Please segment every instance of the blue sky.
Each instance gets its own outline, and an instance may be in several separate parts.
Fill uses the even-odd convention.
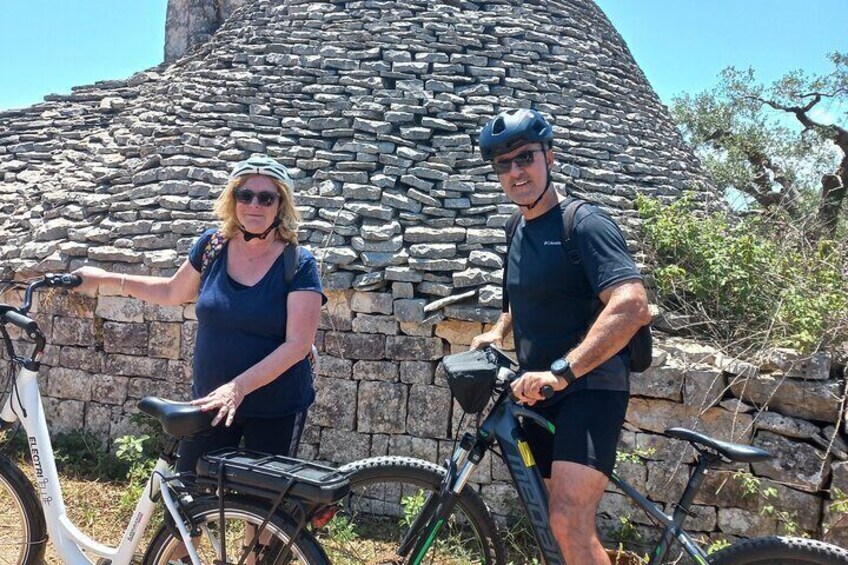
[[[136,72],[159,64],[163,60],[166,0],[1,0],[0,7],[3,25],[0,34],[0,108],[16,108],[40,102],[44,95],[51,93],[69,93],[72,86],[91,84],[99,80],[127,78]]]
[[[764,79],[773,80],[790,70],[802,68],[814,73],[827,70],[826,53],[837,50],[848,51],[848,0],[597,0],[617,28],[657,92],[666,104],[681,91],[700,91],[714,84],[720,70],[729,65],[744,67],[753,66]],[[123,78],[161,62],[163,51],[166,0],[3,0],[2,11],[4,24],[0,39],[0,108],[14,108],[37,103],[48,93],[68,93],[72,87],[100,80]]]

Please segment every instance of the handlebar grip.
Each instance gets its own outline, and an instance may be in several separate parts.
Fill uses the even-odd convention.
[[[550,399],[554,394],[554,390],[551,386],[547,385],[541,387],[540,392],[542,396],[546,399]]]
[[[81,285],[83,281],[80,276],[67,273],[63,274],[47,274],[44,278],[45,285],[51,287],[67,287],[69,288]]]
[[[11,323],[25,331],[28,334],[32,333],[38,330],[38,326],[36,322],[30,318],[14,311],[6,311],[3,316],[6,322]]]

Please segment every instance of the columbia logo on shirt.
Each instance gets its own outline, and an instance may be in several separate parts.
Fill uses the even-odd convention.
[[[547,246],[561,246],[563,242],[559,241],[544,241],[544,245]]]

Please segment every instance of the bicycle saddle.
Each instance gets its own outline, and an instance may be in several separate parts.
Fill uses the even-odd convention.
[[[211,423],[215,415],[215,411],[203,412],[200,408],[189,403],[172,401],[156,397],[148,396],[139,401],[138,406],[141,411],[157,419],[161,424],[166,433],[177,438],[192,436],[211,428]]]
[[[665,435],[673,438],[685,440],[694,444],[699,444],[712,450],[732,461],[743,462],[755,462],[769,459],[773,456],[763,449],[748,445],[731,443],[718,440],[703,434],[681,427],[673,427],[665,430]]]

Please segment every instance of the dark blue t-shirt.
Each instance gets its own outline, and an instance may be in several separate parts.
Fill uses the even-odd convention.
[[[576,264],[570,260],[563,246],[563,218],[564,208],[562,204],[528,222],[520,218],[510,246],[508,262],[504,310],[510,309],[518,358],[522,369],[534,371],[549,370],[551,363],[579,344],[600,307],[598,293],[625,280],[643,278],[628,251],[622,234],[612,219],[594,206],[587,204],[580,206],[575,215],[571,239],[580,261]],[[584,389],[629,391],[629,355],[626,348],[565,389],[569,393]]]
[[[192,392],[194,398],[202,397],[231,380],[266,357],[286,340],[287,296],[289,291],[310,290],[323,294],[317,263],[311,253],[303,247],[298,247],[297,270],[288,289],[285,280],[283,253],[275,262],[263,278],[255,285],[249,287],[237,283],[230,278],[226,270],[228,247],[226,243],[214,262],[208,266],[202,277],[196,308],[198,325],[194,355]],[[280,417],[302,411],[312,404],[315,398],[309,360],[304,358],[268,384],[247,395],[238,410],[238,415],[244,417]],[[204,232],[195,242],[189,252],[189,262],[200,273],[203,252],[215,229]]]

